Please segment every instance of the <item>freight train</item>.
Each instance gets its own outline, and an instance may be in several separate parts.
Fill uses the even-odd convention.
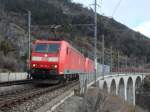
[[[31,56],[30,65],[31,71],[30,69],[31,77],[35,80],[41,80],[50,82],[48,81],[52,80],[61,81],[73,79],[78,79],[79,75],[79,74],[86,73],[94,73],[95,69],[94,62],[90,59],[86,57],[77,50],[67,42],[65,41],[56,41],[40,40],[36,40],[33,45]]]

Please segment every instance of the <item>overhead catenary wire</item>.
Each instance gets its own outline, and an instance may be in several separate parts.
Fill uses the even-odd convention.
[[[120,5],[123,0],[119,0],[112,13],[111,17],[113,18],[113,17]]]

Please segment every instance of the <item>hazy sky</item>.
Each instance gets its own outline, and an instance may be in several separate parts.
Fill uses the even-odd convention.
[[[118,21],[133,29],[142,33],[150,37],[150,12],[149,14],[150,8],[150,0],[122,0],[122,1],[114,15],[113,18]],[[102,0],[102,3],[101,12],[99,6],[97,11],[106,16],[112,17],[113,10],[114,10],[119,1],[120,0]],[[92,7],[92,5],[89,5],[94,3],[94,0],[73,0],[71,1],[76,2],[84,4],[84,6],[88,7]],[[97,0],[97,1],[99,5],[101,4],[101,0]]]

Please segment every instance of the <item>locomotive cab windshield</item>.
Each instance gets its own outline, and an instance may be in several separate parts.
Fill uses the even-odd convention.
[[[60,48],[60,44],[56,43],[47,44],[43,43],[38,43],[40,44],[36,44],[34,51],[34,52],[47,53],[58,53]]]

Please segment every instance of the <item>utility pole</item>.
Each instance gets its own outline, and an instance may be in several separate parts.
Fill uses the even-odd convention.
[[[102,74],[104,80],[104,70],[105,58],[105,46],[104,42],[105,44],[104,35],[103,33],[102,38],[102,67],[103,65]]]
[[[120,62],[119,51],[118,52],[118,74],[119,72],[120,63],[119,65]]]
[[[95,83],[96,85],[97,73],[97,0],[95,0],[95,11],[94,24],[94,55],[95,69]]]
[[[126,70],[127,70],[128,62],[128,58],[126,56],[126,67],[125,65]],[[128,72],[129,71],[127,71],[127,72]]]
[[[31,11],[28,11],[28,50],[29,50],[28,55],[28,59],[29,61],[28,60],[29,64],[29,71],[30,69],[30,62],[31,48]]]
[[[112,47],[111,45],[111,62],[110,66],[111,68],[111,73],[112,71],[113,63],[113,59],[112,55],[113,57]]]
[[[145,55],[144,60],[144,62],[143,69],[145,73],[145,66],[147,63],[147,57]]]

